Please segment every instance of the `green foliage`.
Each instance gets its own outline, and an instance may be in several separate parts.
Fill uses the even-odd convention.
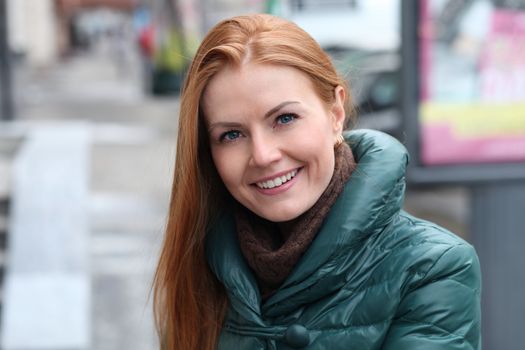
[[[175,72],[180,72],[184,71],[188,63],[189,59],[183,35],[177,29],[173,28],[169,32],[164,40],[160,44],[154,55],[155,66],[159,69]]]

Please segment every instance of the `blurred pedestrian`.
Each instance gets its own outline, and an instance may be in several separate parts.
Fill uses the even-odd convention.
[[[342,132],[352,117],[350,96],[344,80],[338,76],[329,58],[309,35],[294,24],[270,15],[249,15],[225,20],[212,29],[200,46],[192,64],[182,93],[176,164],[168,224],[154,283],[155,315],[163,349],[282,349],[297,348],[320,349],[480,349],[480,279],[479,262],[472,246],[443,228],[411,216],[402,210],[408,156],[404,147],[392,137],[375,131],[358,130]]]

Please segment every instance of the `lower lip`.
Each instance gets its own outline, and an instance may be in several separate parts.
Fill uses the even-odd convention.
[[[254,185],[258,192],[263,194],[266,195],[277,195],[282,193],[286,191],[292,187],[295,183],[302,169],[299,169],[296,175],[285,183],[280,186],[277,187],[264,189],[265,188],[260,188],[256,185]]]

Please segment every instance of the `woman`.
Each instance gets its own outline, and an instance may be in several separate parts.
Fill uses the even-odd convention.
[[[311,37],[292,23],[267,15],[253,15],[233,18],[216,25],[204,39],[190,68],[181,99],[177,156],[169,220],[154,284],[155,313],[163,349],[403,349],[478,349],[480,340],[480,276],[478,260],[472,247],[451,233],[431,223],[414,218],[401,210],[405,186],[404,173],[408,157],[404,148],[393,138],[374,131],[351,131],[342,136],[350,100],[344,81],[337,75],[328,57]]]

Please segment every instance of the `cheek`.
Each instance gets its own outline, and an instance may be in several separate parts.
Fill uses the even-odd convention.
[[[332,176],[335,161],[334,156],[334,147],[333,136],[325,130],[317,129],[310,133],[308,138],[303,140],[302,144],[297,147],[302,153],[301,157],[311,164],[311,172],[312,180],[320,181],[320,185],[324,185]]]
[[[334,138],[331,129],[327,128],[326,124],[320,123],[313,125],[308,131],[303,133],[302,137],[296,138],[297,146],[296,148],[305,155],[309,155],[319,161],[324,163],[331,157],[333,157],[334,145]]]
[[[239,166],[240,164],[239,160],[235,158],[235,153],[229,152],[222,150],[212,150],[212,158],[218,174],[225,185],[231,192],[231,186],[234,184],[239,182],[242,176],[242,171]]]

